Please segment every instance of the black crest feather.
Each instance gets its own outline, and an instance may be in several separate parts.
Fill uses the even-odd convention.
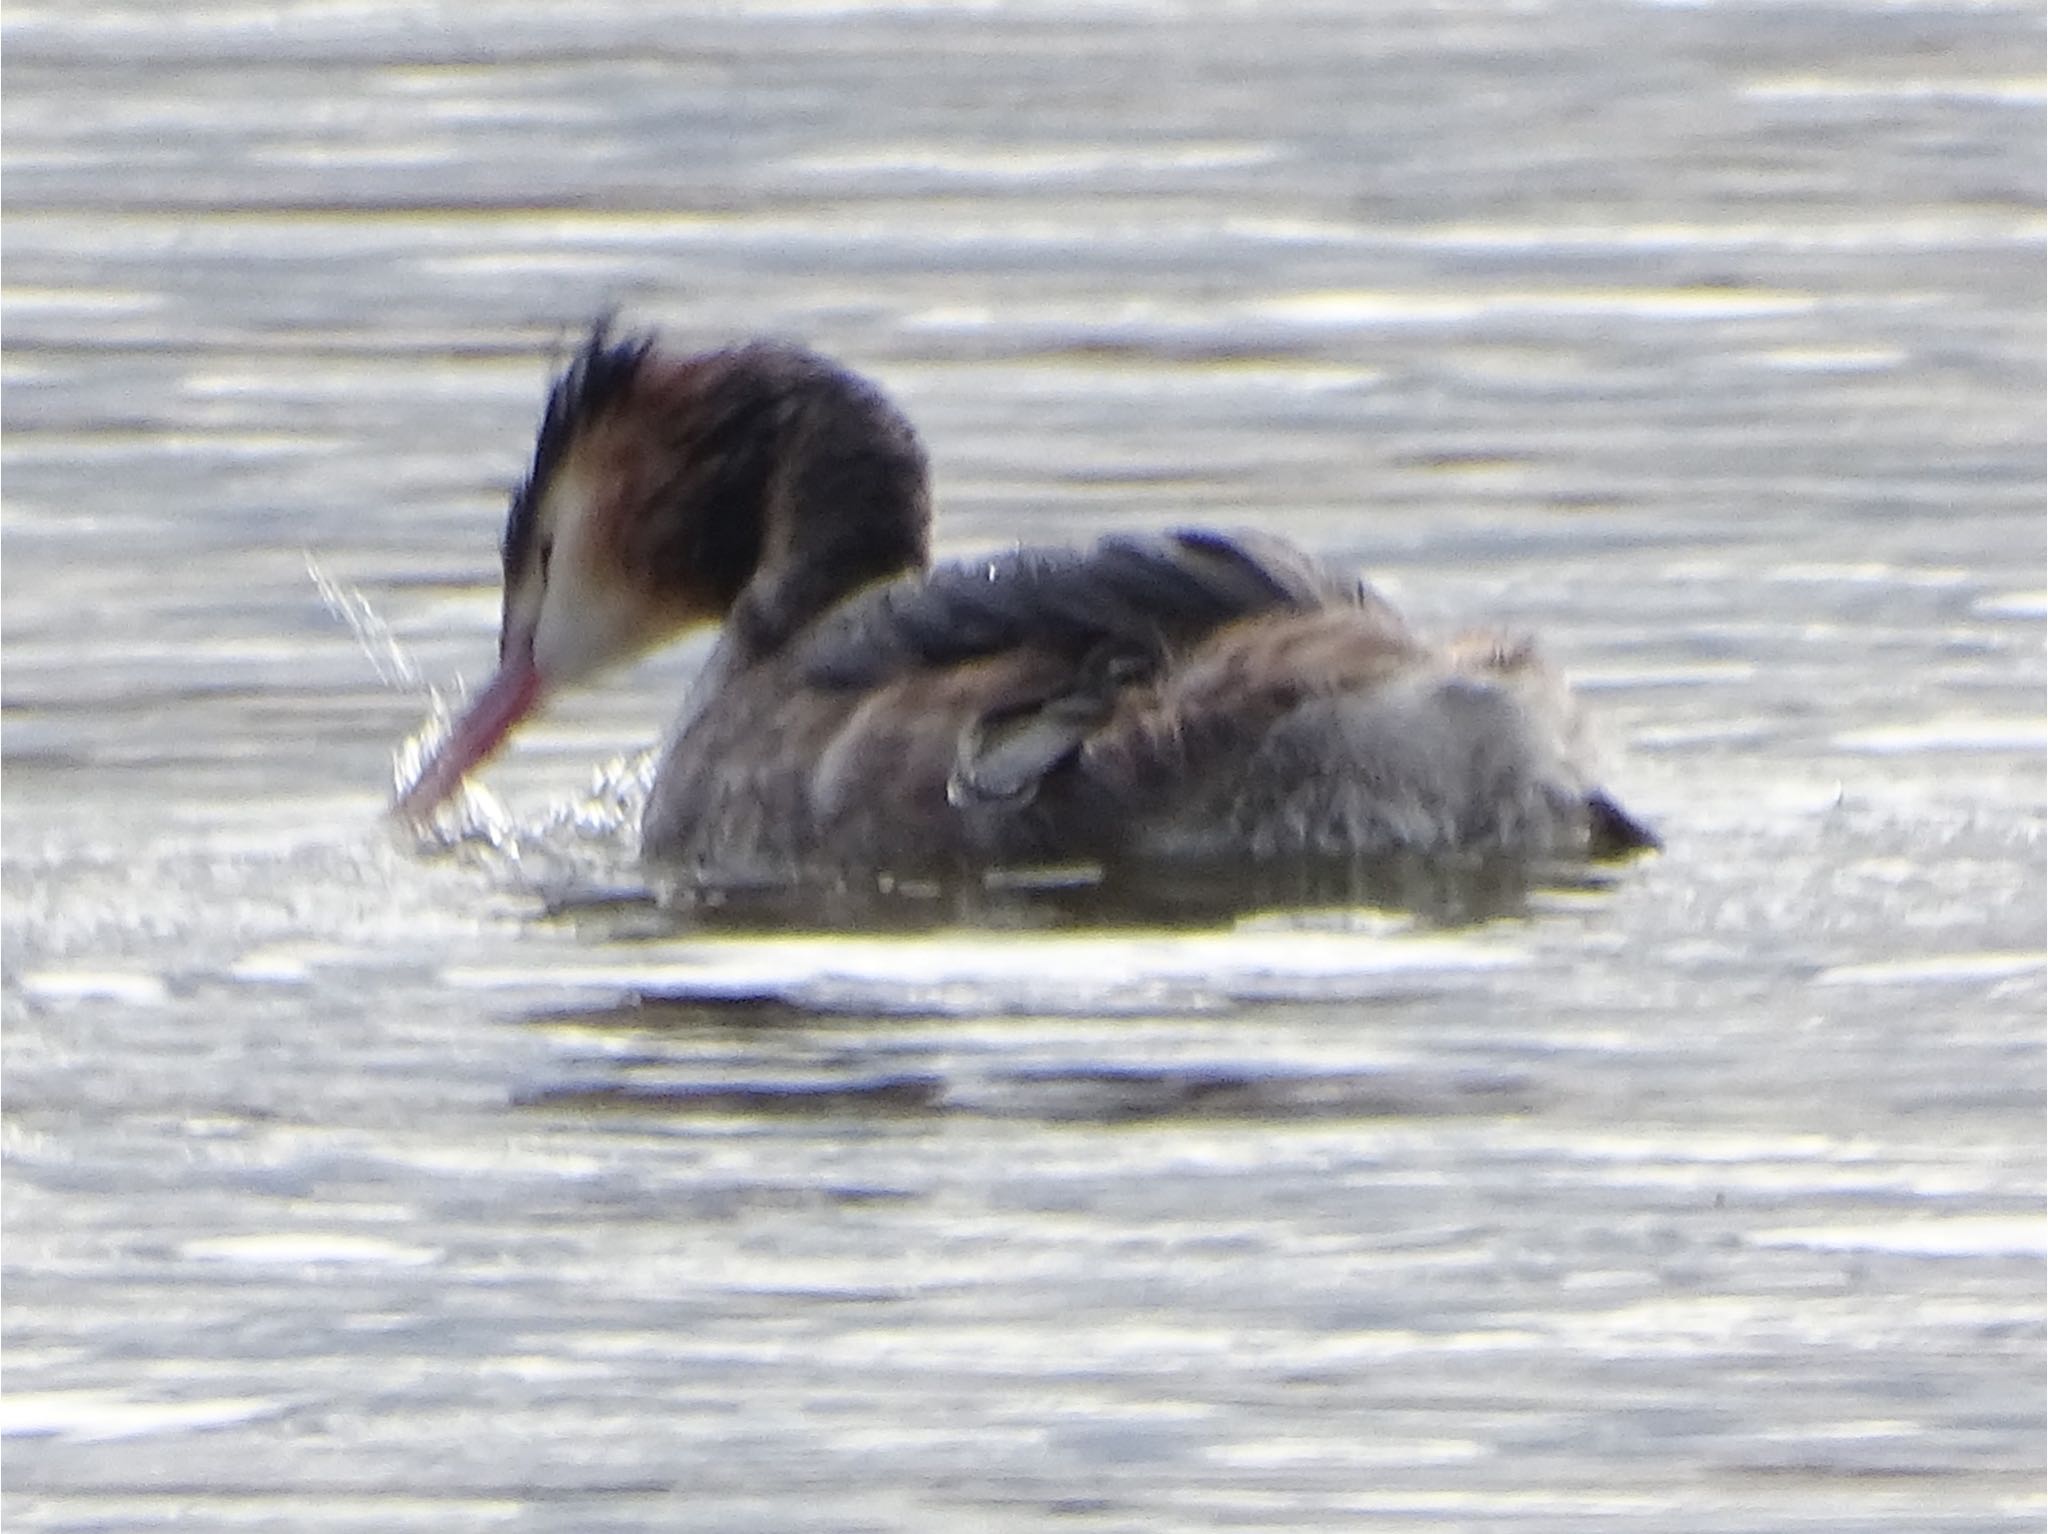
[[[556,379],[549,394],[528,473],[512,497],[501,553],[508,577],[524,564],[535,529],[538,498],[556,471],[571,441],[631,388],[654,344],[654,336],[640,332],[614,339],[611,333],[612,318],[608,315],[598,320],[569,364]]]

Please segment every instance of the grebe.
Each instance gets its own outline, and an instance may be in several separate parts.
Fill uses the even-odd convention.
[[[785,884],[860,871],[917,876],[1056,861],[1611,856],[1658,844],[1595,783],[1578,704],[1528,641],[1484,631],[1425,645],[1382,598],[1272,538],[1193,531],[1106,537],[1089,549],[1029,550],[931,567],[926,457],[907,419],[875,386],[806,348],[772,341],[676,356],[650,335],[615,338],[600,324],[552,388],[526,480],[513,496],[504,536],[500,668],[396,808],[424,818],[551,693],[706,622],[723,628],[662,757],[642,820],[642,858],[701,886]]]

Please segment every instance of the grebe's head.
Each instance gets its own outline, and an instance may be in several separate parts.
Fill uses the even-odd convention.
[[[861,585],[925,563],[928,514],[924,455],[908,422],[876,388],[803,347],[769,341],[681,357],[664,354],[652,335],[613,338],[601,323],[552,388],[526,478],[513,495],[502,544],[503,592],[498,671],[396,808],[416,818],[432,810],[555,690],[635,658],[694,625],[721,622],[745,604],[763,643],[779,641]]]

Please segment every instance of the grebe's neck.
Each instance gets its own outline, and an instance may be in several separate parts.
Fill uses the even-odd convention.
[[[772,653],[861,588],[927,566],[930,509],[925,455],[908,421],[876,387],[805,350],[758,342],[731,354],[736,368],[768,387],[773,398],[764,413],[772,440],[760,493],[758,553],[726,616],[726,629],[739,656],[752,660]]]

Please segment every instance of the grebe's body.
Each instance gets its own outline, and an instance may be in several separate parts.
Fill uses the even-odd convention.
[[[506,530],[501,670],[400,806],[421,814],[454,788],[547,693],[701,622],[723,630],[660,762],[643,821],[642,856],[691,884],[787,884],[869,871],[921,876],[1046,861],[1606,856],[1656,844],[1597,784],[1577,703],[1528,641],[1475,632],[1438,647],[1421,642],[1383,600],[1273,539],[1194,532],[1109,538],[1086,550],[1029,551],[929,568],[925,457],[909,424],[872,386],[803,348],[767,342],[681,358],[597,332],[556,387]]]

